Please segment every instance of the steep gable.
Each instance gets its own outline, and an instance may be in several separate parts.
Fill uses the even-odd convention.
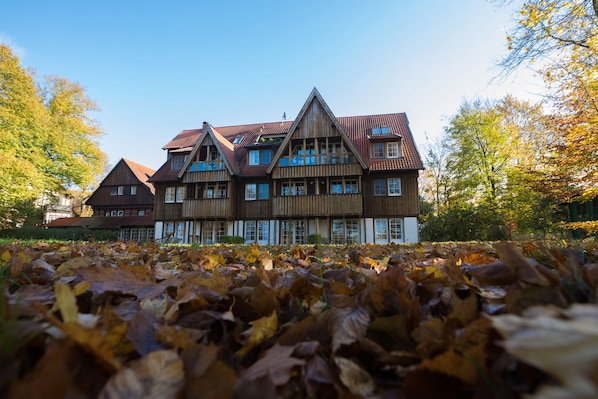
[[[155,192],[153,185],[149,182],[149,178],[154,174],[154,170],[145,166],[126,159],[122,158],[112,169],[101,182],[99,186],[89,198],[86,202],[89,205],[94,206],[102,204],[105,200],[106,195],[103,191],[110,190],[110,187],[120,186],[143,185],[153,196]]]
[[[356,159],[363,169],[367,169],[367,165],[361,155],[357,150],[341,125],[315,87],[314,87],[294,122],[292,124],[285,138],[273,158],[271,163],[265,173],[271,173],[288,146],[290,140],[294,138],[306,138],[340,136],[348,150],[353,153]]]
[[[223,136],[214,128],[208,123],[204,123],[201,135],[195,144],[188,158],[183,167],[178,174],[177,178],[181,179],[188,170],[199,150],[208,141],[216,147],[222,158],[225,166],[230,174],[231,176],[236,174],[234,149],[234,145]]]

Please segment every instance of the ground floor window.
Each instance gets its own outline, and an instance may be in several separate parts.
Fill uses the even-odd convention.
[[[286,245],[301,244],[305,244],[306,240],[306,225],[304,220],[282,220],[281,223],[281,244]]]
[[[331,244],[359,243],[359,219],[335,219],[331,221]]]
[[[244,235],[245,241],[249,243],[253,242],[257,242],[261,244],[267,244],[269,241],[269,221],[246,221],[244,226]]]
[[[375,237],[375,243],[381,243],[394,242],[403,241],[403,222],[402,218],[391,218],[387,219],[374,219]]]
[[[222,243],[222,238],[225,234],[226,230],[226,226],[224,221],[204,221],[202,224],[202,243],[206,244]]]
[[[164,241],[178,242],[182,242],[184,238],[184,222],[180,221],[181,222],[164,222],[164,232],[162,237]]]
[[[124,241],[131,240],[141,242],[149,241],[153,241],[154,237],[154,228],[145,228],[124,228],[119,231],[119,239]]]

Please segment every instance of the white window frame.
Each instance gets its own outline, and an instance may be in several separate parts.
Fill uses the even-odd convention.
[[[252,243],[256,241],[257,233],[257,225],[256,221],[246,221],[244,225],[244,230],[245,230],[244,234],[245,242],[248,243]]]
[[[394,242],[398,242],[403,241],[403,219],[401,218],[390,218],[389,221],[389,237],[390,241]]]
[[[249,183],[245,185],[245,200],[248,201],[253,201],[257,200],[257,184],[253,183]]]
[[[387,184],[388,196],[402,196],[401,179],[399,178],[388,178],[387,180]]]
[[[184,199],[185,195],[185,186],[178,186],[177,188],[176,186],[175,201],[177,203],[182,203]]]
[[[399,143],[395,142],[391,142],[386,144],[386,157],[389,158],[398,158],[399,156]]]
[[[132,185],[130,188],[130,195],[136,195],[137,190],[137,186],[136,185]]]
[[[166,187],[165,194],[165,203],[175,203],[176,195],[176,187]]]
[[[117,190],[117,194],[120,196],[122,196],[124,192],[124,186],[118,186]]]

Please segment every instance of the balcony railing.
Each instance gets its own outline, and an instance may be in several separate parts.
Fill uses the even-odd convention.
[[[355,215],[360,215],[363,213],[362,200],[362,194],[328,194],[314,195],[282,196],[273,198],[273,216],[303,216],[307,215],[316,216]]]
[[[220,160],[216,160],[212,161],[204,161],[194,162],[190,164],[189,171],[192,172],[196,172],[211,171],[222,170],[225,168],[224,161]]]
[[[183,202],[182,216],[188,218],[217,217],[221,218],[226,217],[234,217],[233,206],[233,200],[230,198],[212,198],[208,199],[185,199]]]
[[[350,154],[336,155],[318,155],[313,154],[309,155],[296,155],[288,157],[281,157],[279,160],[279,167],[284,167],[310,165],[346,164],[351,164],[356,163],[356,159],[354,155]]]

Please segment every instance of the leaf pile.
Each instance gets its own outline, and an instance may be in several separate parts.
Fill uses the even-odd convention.
[[[430,398],[434,397],[513,398],[528,394],[540,397],[595,397],[598,393],[598,309],[595,305],[598,282],[598,248],[593,240],[578,248],[534,243],[494,243],[283,247],[239,246],[183,247],[127,243],[17,244],[0,247],[1,294],[0,299],[0,396],[11,398],[196,398],[318,398],[323,397]]]

